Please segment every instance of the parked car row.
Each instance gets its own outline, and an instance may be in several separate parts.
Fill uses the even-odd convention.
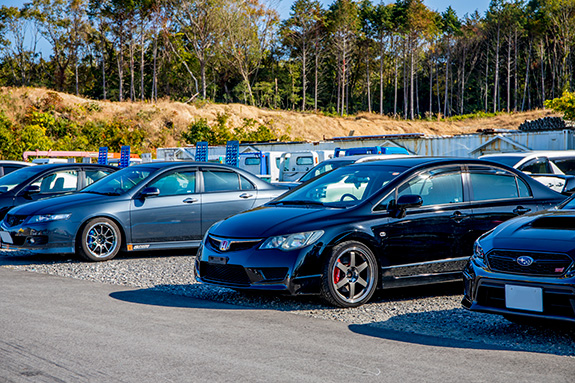
[[[523,316],[534,316],[575,322],[575,247],[572,240],[575,226],[575,202],[512,167],[484,160],[428,157],[399,156],[382,160],[366,160],[319,172],[301,185],[289,190],[272,185],[241,169],[212,163],[186,162],[146,163],[119,170],[97,169],[103,177],[96,182],[87,168],[61,170],[48,178],[58,165],[46,165],[46,173],[41,173],[42,165],[23,169],[11,174],[39,169],[24,185],[13,186],[9,175],[0,179],[0,191],[14,200],[0,225],[0,238],[3,246],[22,248],[39,253],[75,253],[92,262],[113,259],[121,249],[128,252],[157,249],[198,248],[194,267],[199,282],[246,291],[271,291],[294,295],[317,294],[330,304],[341,307],[356,307],[369,301],[376,290],[459,280],[466,281],[463,306],[471,310],[503,314],[512,319]],[[60,175],[64,175],[63,192],[72,194],[46,199],[41,185],[53,187]],[[70,174],[74,174],[77,184],[70,184]]]

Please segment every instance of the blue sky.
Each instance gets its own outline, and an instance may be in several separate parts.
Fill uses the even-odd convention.
[[[424,3],[430,8],[437,11],[444,12],[450,4],[459,17],[463,17],[467,13],[472,14],[476,9],[483,15],[488,7],[490,0],[424,0]],[[266,0],[276,7],[282,19],[289,17],[290,8],[294,1],[295,0]],[[0,0],[0,5],[21,7],[24,3],[32,1],[30,0]],[[49,49],[47,42],[42,39],[40,40],[38,48],[41,50]],[[326,8],[334,2],[334,0],[320,0],[324,6]],[[394,2],[394,0],[383,0],[384,3],[389,3]],[[376,4],[379,0],[371,0]]]
[[[488,8],[490,0],[424,0],[424,2],[430,9],[442,12],[446,10],[448,6],[452,7],[460,18],[464,16],[467,13],[471,14],[476,10],[478,10],[482,16]],[[291,0],[275,0],[279,3],[277,8],[282,18],[283,19],[288,17],[291,5],[295,1]],[[319,0],[326,8],[334,2],[333,0]],[[390,3],[395,2],[392,0],[383,0],[384,3]],[[372,0],[373,3],[378,3],[378,0]],[[2,0],[0,0],[1,4]]]
[[[477,9],[482,15],[487,9],[489,4],[489,0],[424,0],[424,2],[429,8],[443,12],[450,4],[455,11],[460,18],[466,13],[472,13]],[[277,8],[282,18],[288,18],[290,8],[294,0],[274,0],[278,3]],[[30,0],[0,0],[0,5],[13,6],[21,7],[26,2],[30,2]],[[326,7],[333,3],[333,0],[320,0]],[[389,3],[394,1],[388,0],[384,0],[385,3]],[[371,0],[376,4],[378,0]]]

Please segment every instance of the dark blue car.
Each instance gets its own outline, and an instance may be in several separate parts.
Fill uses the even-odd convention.
[[[575,322],[575,199],[571,198],[557,209],[533,214],[511,220],[506,222],[477,240],[474,247],[473,255],[464,270],[465,293],[462,305],[473,311],[500,314],[513,321],[525,322],[529,319],[538,318]]]
[[[282,194],[285,190],[270,185],[250,173],[226,165],[192,162],[164,162],[135,165],[118,171],[75,194],[34,202],[12,209],[0,224],[0,233],[3,246],[26,249],[38,253],[75,253],[90,261],[103,261],[115,257],[120,250],[132,251],[159,249],[190,248],[198,247],[205,231],[215,222],[234,214],[262,204]]]

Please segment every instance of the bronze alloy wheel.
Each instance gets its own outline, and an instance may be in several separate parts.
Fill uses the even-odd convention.
[[[324,299],[329,303],[339,307],[354,307],[359,306],[367,302],[372,296],[377,286],[378,275],[377,272],[377,262],[371,250],[361,243],[353,241],[341,243],[334,248],[328,263],[324,269],[321,294]]]

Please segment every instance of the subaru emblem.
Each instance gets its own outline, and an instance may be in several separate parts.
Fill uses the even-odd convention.
[[[221,242],[219,248],[220,251],[227,251],[230,247],[230,242],[226,240],[225,240]]]
[[[532,265],[534,261],[534,259],[528,256],[519,256],[516,261],[521,266],[522,266],[526,267]]]

